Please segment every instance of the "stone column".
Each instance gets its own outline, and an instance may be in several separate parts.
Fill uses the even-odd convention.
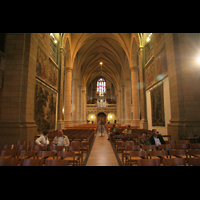
[[[82,87],[83,86],[79,85],[79,89],[78,93],[79,91],[78,104],[78,114],[79,124],[82,124]]]
[[[71,98],[72,94],[71,96],[72,88],[72,71],[73,69],[68,67],[66,68],[65,69],[65,102],[64,115],[64,119],[65,127],[67,127],[72,126],[71,117]]]
[[[82,124],[86,124],[87,123],[86,118],[86,90],[83,89],[82,92]]]
[[[140,122],[139,109],[139,89],[137,88],[138,78],[138,68],[137,66],[133,66],[131,69],[131,78],[132,94],[132,100],[133,116],[133,120],[132,125],[135,126],[140,126]]]
[[[63,117],[64,111],[63,113],[64,105],[64,63],[65,49],[62,45],[60,48],[60,72],[59,76],[60,78],[59,85],[60,83],[59,90],[59,94],[58,111],[58,118],[57,129],[64,129],[64,124]]]
[[[126,92],[125,90],[126,98],[125,105],[126,111],[125,120],[127,126],[128,124],[131,125],[131,93],[130,95],[131,91],[130,87],[131,81],[130,79],[126,79],[125,81],[126,87]]]
[[[124,124],[125,114],[125,110],[124,101],[125,103],[124,98],[124,86],[125,88],[124,84],[122,87],[121,85],[121,124],[123,125]]]
[[[144,51],[144,47],[140,46],[138,53],[139,67],[139,72],[140,86],[139,91],[140,89],[140,111],[141,115],[140,126],[141,129],[148,129],[148,126],[146,112],[146,100],[145,87],[144,68],[144,54],[143,56]]]
[[[73,125],[77,125],[78,123],[77,108],[78,110],[78,79],[75,79],[74,77],[73,81],[73,85],[72,89],[73,89],[72,95],[73,93],[72,100],[72,119]]]
[[[117,123],[121,124],[121,90],[118,90],[117,99]]]

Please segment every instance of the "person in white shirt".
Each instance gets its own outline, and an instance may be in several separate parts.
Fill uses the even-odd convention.
[[[53,145],[56,146],[69,146],[70,144],[68,137],[65,135],[63,135],[63,131],[62,130],[58,130],[58,136],[55,137],[53,141]]]
[[[43,133],[44,134],[37,139],[36,138],[36,142],[35,140],[36,144],[40,145],[43,149],[44,146],[48,146],[49,145],[48,134],[49,134],[48,130],[44,130]]]

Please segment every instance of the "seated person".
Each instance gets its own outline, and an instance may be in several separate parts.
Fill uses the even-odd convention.
[[[130,125],[127,125],[127,127],[122,133],[123,136],[127,136],[132,134],[131,128]],[[125,140],[129,141],[132,139],[129,137]]]
[[[41,145],[39,146],[43,148],[44,146],[48,146],[49,145],[48,134],[49,134],[48,130],[44,130],[43,133],[43,135],[36,139],[35,143],[38,145]]]
[[[110,132],[110,136],[120,135],[118,125],[116,125],[113,129],[111,133]]]
[[[120,135],[118,125],[116,125],[114,129],[113,130],[112,136],[113,135]]]
[[[158,133],[156,129],[153,129],[152,132],[153,135],[152,136],[150,139],[150,143],[153,145],[156,145],[158,149],[158,145],[165,144],[165,142],[162,136],[160,135],[158,135]]]
[[[115,123],[112,128],[111,128],[109,133],[108,131],[108,139],[106,140],[110,140],[110,136],[115,128]]]
[[[127,128],[121,133],[125,136],[129,134],[129,136],[132,132],[130,126],[131,125],[127,125]]]
[[[63,135],[63,131],[62,130],[58,130],[58,136],[55,137],[53,141],[53,145],[56,146],[69,146],[70,144],[68,137],[65,135]]]
[[[151,144],[148,137],[147,138],[147,133],[146,132],[142,132],[141,138],[140,136],[138,142],[140,146],[143,145],[151,145]]]

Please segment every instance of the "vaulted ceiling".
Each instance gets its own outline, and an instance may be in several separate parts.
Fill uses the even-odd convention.
[[[88,34],[81,43],[80,47],[77,51],[74,61],[73,71],[75,76],[81,80],[81,77],[86,85],[90,84],[93,80],[102,76],[103,77],[111,82],[116,87],[120,80],[124,78],[125,69],[129,66],[128,63],[128,58],[127,53],[124,51],[127,49],[126,45],[123,41],[119,41],[119,34],[117,39],[115,35],[108,33],[95,33],[93,34]],[[100,62],[104,63],[101,68]],[[80,40],[79,43],[80,45]]]
[[[70,47],[71,57],[73,65],[73,78],[79,79],[79,84],[86,86],[90,84],[93,80],[102,76],[107,80],[108,80],[118,89],[121,84],[123,84],[124,79],[130,78],[130,66],[131,42],[132,33],[71,33],[69,37],[70,41]],[[103,62],[102,69],[100,63],[100,62]]]

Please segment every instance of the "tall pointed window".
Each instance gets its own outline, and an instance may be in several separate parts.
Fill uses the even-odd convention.
[[[105,79],[101,78],[99,80],[98,78],[97,85],[97,94],[100,96],[104,96],[104,95],[106,92],[106,83]]]

